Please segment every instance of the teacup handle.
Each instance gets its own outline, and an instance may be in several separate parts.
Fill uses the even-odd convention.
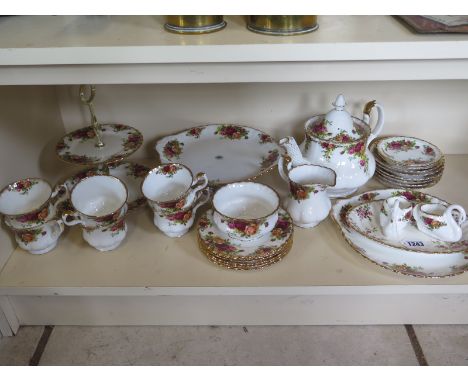
[[[191,194],[197,193],[200,190],[205,188],[208,184],[208,179],[206,174],[202,172],[201,172],[196,175],[195,179],[192,183],[191,188]]]
[[[193,214],[194,216],[196,212],[199,207],[207,203],[210,199],[212,195],[212,191],[210,188],[206,188],[200,192],[200,196],[198,196],[198,199],[194,207],[193,208]]]
[[[77,212],[64,212],[62,216],[63,223],[68,226],[71,226],[79,224],[83,224],[83,223],[80,216]]]
[[[64,184],[58,184],[54,189],[51,195],[52,205],[56,208],[57,204],[69,198],[69,192],[68,187]],[[63,196],[59,196],[59,194],[61,190],[65,190]]]
[[[446,213],[449,217],[450,216],[452,215],[452,211],[457,211],[459,217],[458,221],[458,225],[460,225],[465,222],[466,218],[466,213],[463,207],[459,205],[454,204],[452,205],[451,205],[447,208]]]

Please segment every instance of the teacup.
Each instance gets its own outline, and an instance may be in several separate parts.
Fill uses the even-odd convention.
[[[170,237],[180,237],[186,234],[193,225],[197,209],[209,201],[211,196],[211,191],[208,187],[199,191],[192,204],[192,205],[180,209],[176,208],[153,208],[154,216],[154,224],[166,235]]]
[[[142,183],[141,189],[149,204],[154,209],[183,209],[192,205],[198,191],[207,187],[208,181],[206,174],[200,173],[194,178],[191,171],[184,165],[176,163],[169,163],[157,167],[149,171]]]
[[[216,191],[213,198],[213,218],[216,225],[220,231],[225,233],[231,238],[240,242],[254,241],[264,236],[272,231],[278,219],[278,211],[280,204],[280,199],[276,191],[270,187],[260,183],[252,182],[248,182],[231,183],[223,186]]]
[[[463,207],[455,204],[449,206],[439,203],[432,203],[426,204],[420,203],[414,208],[413,215],[419,230],[427,235],[436,239],[448,242],[458,242],[462,237],[463,233],[460,226],[466,221],[466,213]],[[457,219],[453,216],[457,214]]]
[[[122,181],[114,176],[106,175],[92,175],[82,180],[76,184],[71,193],[71,203],[75,211],[73,212],[64,212],[63,217],[65,225],[72,225],[81,224],[83,227],[83,238],[94,247],[100,250],[108,250],[116,248],[125,236],[126,228],[123,235],[116,235],[110,239],[105,234],[102,238],[106,237],[105,243],[100,243],[98,234],[96,232],[93,240],[89,240],[91,231],[98,229],[102,230],[115,225],[124,220],[127,209],[127,199],[128,193],[126,187]],[[113,243],[109,244],[107,239]]]
[[[64,225],[62,220],[58,219],[53,219],[37,227],[26,230],[14,230],[16,242],[18,243],[19,247],[33,254],[43,254],[48,252],[55,248],[56,245],[60,236],[64,230]]]
[[[13,229],[20,230],[24,230],[38,227],[54,217],[56,212],[56,205],[64,198],[68,197],[68,191],[64,185],[59,185],[53,190],[48,182],[40,178],[26,178],[12,183],[5,187],[0,194],[0,213],[4,215],[6,225]]]
[[[93,247],[101,251],[109,251],[114,249],[119,246],[126,236],[127,230],[127,226],[125,222],[125,217],[122,217],[112,224],[109,224],[93,228],[83,227],[83,237],[85,241]]]
[[[383,203],[380,212],[380,224],[384,235],[390,238],[396,239],[400,238],[405,228],[411,220],[412,216],[413,206],[406,198],[400,196],[396,196],[385,199]]]

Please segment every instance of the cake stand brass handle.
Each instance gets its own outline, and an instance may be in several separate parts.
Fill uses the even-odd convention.
[[[86,98],[85,93],[86,87],[87,85],[80,85],[79,92],[80,97],[82,102],[88,106],[91,115],[92,127],[94,131],[96,139],[96,143],[95,146],[100,148],[105,146],[104,142],[102,141],[100,131],[100,127],[101,127],[96,118],[94,106],[92,102],[94,98],[96,93],[96,89],[94,85],[88,85],[90,90],[90,94],[89,98]]]

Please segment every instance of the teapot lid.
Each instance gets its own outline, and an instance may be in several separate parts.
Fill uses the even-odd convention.
[[[327,113],[319,123],[312,127],[312,134],[319,138],[329,140],[344,142],[348,142],[353,141],[361,137],[361,134],[355,129],[351,115],[345,110],[346,102],[343,94],[339,94],[336,99],[332,104],[335,107]]]

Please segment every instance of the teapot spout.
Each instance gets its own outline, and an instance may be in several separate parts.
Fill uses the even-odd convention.
[[[304,159],[299,147],[297,143],[293,137],[289,136],[280,140],[279,143],[291,160],[290,163],[292,168],[302,164],[307,164],[311,163]]]

